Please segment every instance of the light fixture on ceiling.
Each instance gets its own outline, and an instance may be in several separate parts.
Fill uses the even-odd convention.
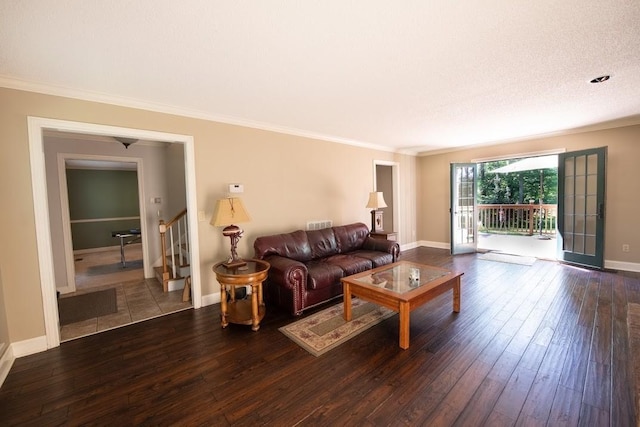
[[[122,137],[114,137],[116,136],[112,137],[119,142],[123,145],[124,145],[127,150],[129,146],[139,141],[138,139]]]
[[[603,75],[590,80],[590,83],[601,83],[606,81],[610,79],[610,75]]]

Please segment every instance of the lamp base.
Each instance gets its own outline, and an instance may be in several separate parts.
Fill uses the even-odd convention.
[[[372,220],[371,232],[382,232],[383,230],[383,211],[375,209],[371,211],[371,222]]]

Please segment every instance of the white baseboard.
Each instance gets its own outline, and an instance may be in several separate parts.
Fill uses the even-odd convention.
[[[0,354],[3,354],[0,358],[0,387],[1,387],[9,372],[15,360],[15,358],[12,351],[11,346],[7,346],[3,344],[3,348],[0,349]],[[8,348],[4,348],[5,346]]]
[[[608,269],[628,271],[635,272],[640,272],[640,263],[635,263],[616,261],[609,260],[605,260],[605,268]]]
[[[220,299],[220,294],[219,292],[211,294],[205,295],[202,296],[202,307],[215,304],[220,303],[221,297]]]
[[[446,242],[423,241],[419,241],[416,247],[419,246],[423,246],[441,249],[445,249],[450,250],[450,243]]]
[[[17,358],[45,351],[47,350],[47,341],[46,336],[42,336],[18,342],[11,343],[11,348],[13,355]]]

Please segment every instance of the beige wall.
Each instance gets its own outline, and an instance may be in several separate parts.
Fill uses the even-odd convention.
[[[401,204],[409,206],[415,199],[415,157],[213,122],[78,100],[0,88],[0,142],[4,150],[0,162],[0,194],[7,205],[0,212],[0,219],[5,226],[2,241],[11,243],[0,245],[0,267],[6,317],[0,316],[0,341],[2,332],[7,329],[11,343],[45,335],[35,232],[27,126],[27,116],[32,116],[190,135],[194,136],[197,209],[205,212],[206,221],[197,223],[201,260],[203,295],[217,293],[210,265],[228,256],[229,240],[222,237],[221,230],[208,225],[216,199],[226,195],[229,183],[244,183],[245,192],[242,196],[253,221],[242,225],[246,232],[238,247],[239,255],[246,257],[253,255],[252,243],[258,235],[304,228],[308,220],[331,219],[336,225],[359,221],[369,224],[369,211],[365,208],[368,194],[372,187],[374,160],[393,161],[400,163]],[[411,241],[411,233],[415,231],[415,210],[402,208],[400,221],[403,243]]]
[[[443,243],[449,243],[449,210],[450,204],[449,167],[450,163],[460,163],[501,156],[538,152],[546,150],[563,149],[570,151],[604,146],[608,146],[606,193],[605,246],[605,260],[632,263],[640,263],[640,235],[635,224],[640,210],[640,179],[638,175],[638,162],[640,158],[640,125],[605,130],[579,133],[563,136],[545,138],[522,142],[470,149],[419,158],[419,203],[418,240]],[[623,243],[630,244],[631,252],[623,253],[621,249]]]
[[[0,268],[0,360],[9,348],[10,341],[7,318],[6,315],[6,301],[3,294],[3,287],[2,272]],[[2,366],[0,363],[0,370]]]

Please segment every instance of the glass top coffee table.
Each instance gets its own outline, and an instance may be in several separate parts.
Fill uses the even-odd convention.
[[[353,295],[363,299],[399,312],[399,346],[404,349],[409,348],[409,334],[410,312],[449,290],[453,290],[453,312],[460,312],[460,279],[463,273],[453,272],[439,268],[406,261],[401,261],[346,277],[342,279],[344,295],[344,317],[346,321],[350,321],[352,317],[351,300]]]

